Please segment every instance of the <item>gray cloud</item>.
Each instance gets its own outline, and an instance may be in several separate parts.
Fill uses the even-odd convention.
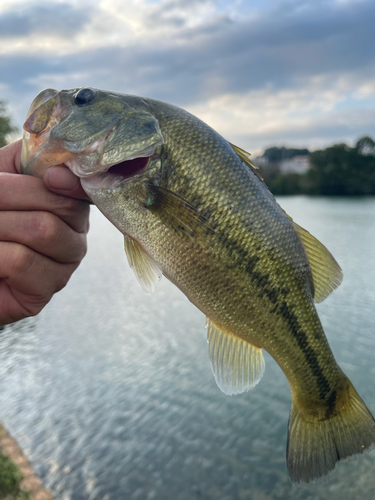
[[[0,38],[9,37],[25,36],[34,33],[53,34],[63,36],[70,36],[78,32],[91,18],[93,11],[83,7],[74,7],[67,3],[50,4],[44,3],[28,3],[16,5],[13,10],[9,10],[0,14]]]
[[[323,88],[332,87],[339,78],[361,82],[375,77],[375,63],[373,18],[375,20],[375,3],[371,0],[352,3],[336,3],[325,1],[308,2],[298,0],[282,4],[272,10],[264,11],[255,18],[237,20],[224,15],[191,29],[181,24],[181,29],[172,31],[170,37],[138,39],[137,43],[85,51],[58,57],[0,57],[0,82],[12,88],[9,102],[19,91],[28,96],[29,103],[42,86],[53,86],[60,88],[91,85],[101,88],[159,98],[185,107],[212,98],[225,92],[242,93],[263,88],[296,90],[304,87],[313,77],[323,78]],[[292,135],[300,144],[310,136],[333,138],[342,134],[345,138],[355,133],[349,122],[339,125],[334,115],[325,115],[329,122],[312,125],[303,130],[290,131],[278,135],[280,140]],[[165,4],[151,14],[148,22],[154,19],[176,24],[174,4]],[[367,122],[367,133],[372,133],[375,124],[371,120]],[[79,22],[87,22],[87,17],[78,15]],[[257,136],[256,140],[264,144],[264,140]],[[60,5],[53,5],[53,12]],[[357,131],[360,123],[356,120]]]
[[[187,13],[195,11],[197,7],[201,8],[204,6],[208,7],[213,3],[212,0],[170,0],[156,6],[144,19],[145,25],[151,28],[155,26],[160,27],[162,26],[167,27],[169,26],[179,28],[183,28],[186,24]]]
[[[375,68],[375,31],[373,27],[375,16],[375,2],[369,1],[352,4],[327,4],[323,10],[318,3],[310,5],[308,10],[290,9],[282,16],[279,11],[268,12],[257,19],[244,22],[234,22],[225,16],[204,27],[183,30],[169,39],[151,43],[146,43],[120,48],[105,48],[76,55],[61,63],[71,72],[83,67],[91,72],[94,79],[99,79],[103,69],[109,74],[110,83],[118,90],[133,91],[181,103],[206,99],[222,92],[240,92],[262,88],[267,85],[277,88],[285,88],[300,84],[299,80],[322,75],[334,78],[353,72],[368,77],[374,74]]]
[[[375,116],[373,110],[362,110],[349,113],[335,113],[329,114],[314,120],[306,126],[292,128],[288,127],[284,130],[253,135],[249,134],[235,133],[227,139],[251,152],[256,150],[263,149],[275,145],[281,145],[307,147],[311,148],[311,150],[318,149],[327,145],[342,142],[353,144],[361,137],[369,134],[375,137]]]
[[[0,65],[1,71],[0,82],[10,87],[16,92],[34,91],[35,86],[29,81],[41,74],[53,74],[57,71],[67,71],[67,66],[63,58],[43,58],[36,56],[20,56],[0,55]]]
[[[84,71],[90,73],[94,80],[101,80],[101,74],[106,74],[110,84],[118,90],[133,90],[176,102],[189,102],[205,99],[221,92],[241,92],[270,85],[276,88],[292,87],[300,79],[305,79],[315,75],[330,75],[334,77],[341,73],[362,72],[364,76],[373,75],[375,66],[375,31],[373,27],[375,16],[375,3],[371,1],[352,4],[327,5],[323,10],[318,3],[309,6],[308,12],[294,8],[282,16],[279,11],[268,12],[257,19],[244,22],[236,22],[223,17],[208,25],[194,29],[186,29],[169,39],[160,40],[158,44],[145,42],[123,47],[102,48],[62,57],[57,62],[55,58],[33,58],[34,69],[29,63],[24,66],[25,58],[12,60],[12,74],[1,73],[1,81],[12,79],[18,61],[24,81],[37,72],[55,73]],[[79,18],[78,23],[84,22],[85,15],[81,16],[76,12],[74,18]],[[69,8],[62,4],[53,8]],[[17,85],[22,85],[19,79]]]

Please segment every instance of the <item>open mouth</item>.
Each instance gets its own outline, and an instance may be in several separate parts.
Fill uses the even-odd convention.
[[[82,187],[86,190],[103,189],[113,189],[119,186],[123,182],[140,174],[145,171],[152,155],[150,156],[143,156],[122,161],[110,167],[106,170],[81,178]]]
[[[140,157],[129,160],[126,160],[115,165],[111,167],[107,170],[106,175],[121,176],[125,179],[132,177],[144,171],[149,161],[150,157]]]

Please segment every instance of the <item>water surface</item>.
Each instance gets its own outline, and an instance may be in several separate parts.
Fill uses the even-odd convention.
[[[375,451],[340,465],[325,482],[296,488],[291,485],[286,471],[285,450],[290,397],[287,381],[276,363],[266,353],[266,372],[258,387],[245,394],[231,397],[223,395],[215,384],[208,359],[204,316],[164,277],[153,296],[143,292],[126,262],[122,236],[93,208],[88,255],[65,289],[59,293],[39,316],[4,328],[0,333],[0,418],[18,440],[46,485],[53,490],[58,500],[241,500],[290,499],[369,500],[375,498]],[[296,197],[282,197],[278,201],[294,219],[328,246],[344,270],[344,281],[340,288],[317,308],[337,360],[375,415],[375,198],[344,199]]]

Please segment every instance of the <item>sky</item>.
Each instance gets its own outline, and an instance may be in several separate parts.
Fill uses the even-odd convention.
[[[362,135],[375,136],[375,0],[47,0],[0,0],[0,100],[5,100],[14,122],[21,130],[28,108],[36,94],[44,88],[64,89],[87,86],[156,98],[179,106],[198,116],[230,141],[254,154],[270,146],[308,147],[310,151],[343,141],[351,145]]]

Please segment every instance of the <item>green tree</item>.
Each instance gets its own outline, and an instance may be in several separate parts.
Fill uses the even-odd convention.
[[[375,144],[374,140],[370,137],[368,136],[364,136],[358,140],[356,145],[355,148],[358,154],[365,156],[370,156],[375,157]]]
[[[12,125],[10,116],[7,113],[6,107],[4,102],[0,100],[0,147],[6,146],[7,142],[6,137],[10,134],[16,132],[17,128]]]
[[[273,147],[266,149],[263,155],[269,163],[279,163],[284,160],[289,159],[295,156],[303,155],[309,155],[309,149],[303,149],[287,148],[283,147]]]
[[[362,137],[357,143],[353,149],[344,143],[335,145],[324,150],[319,150],[312,153],[310,159],[312,166],[306,177],[304,184],[308,194],[336,195],[364,195],[375,194],[375,143],[371,137]]]
[[[311,168],[306,174],[289,173],[281,174],[277,161],[284,159],[292,155],[304,153],[308,150],[300,150],[274,147],[267,150],[264,155],[272,162],[268,166],[261,168],[262,176],[272,192],[277,195],[284,194],[345,195],[375,195],[375,140],[368,136],[359,139],[353,148],[343,143],[334,145],[325,149],[313,152],[310,156]]]
[[[283,175],[278,175],[277,177],[267,184],[271,192],[275,195],[293,195],[302,194],[303,192],[301,185],[301,179],[304,174],[290,173]]]

